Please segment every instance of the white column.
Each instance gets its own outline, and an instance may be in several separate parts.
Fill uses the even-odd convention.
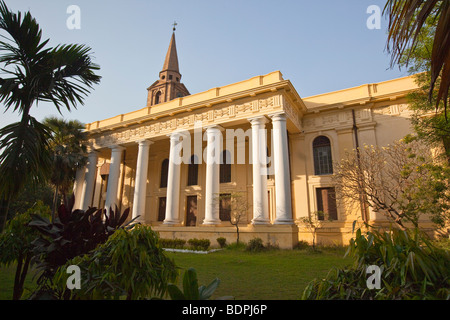
[[[137,220],[144,221],[146,198],[147,180],[148,170],[149,150],[150,146],[153,142],[146,140],[142,140],[138,142],[138,155],[136,169],[136,175],[134,193],[133,207],[132,214],[132,218],[141,217]]]
[[[180,223],[179,216],[180,180],[181,159],[180,152],[181,148],[180,135],[179,133],[172,133],[170,136],[170,152],[169,159],[168,178],[167,187],[166,206],[166,210],[164,224],[171,225],[178,224]]]
[[[247,119],[251,122],[252,128],[252,158],[253,180],[253,215],[252,224],[269,224],[270,222],[268,208],[267,174],[267,145],[265,125],[267,118],[263,116]]]
[[[86,210],[92,205],[92,201],[94,189],[96,174],[98,157],[98,153],[95,151],[93,151],[88,154],[87,172],[86,170],[81,197],[80,207],[82,210]]]
[[[282,113],[271,115],[273,128],[272,132],[273,136],[273,146],[272,153],[274,161],[275,175],[276,213],[276,218],[274,222],[276,224],[293,224],[291,202],[291,187],[289,163],[289,157],[287,136],[286,123],[286,115]]]
[[[80,205],[82,201],[82,195],[84,182],[86,169],[86,165],[81,168],[77,169],[76,173],[75,184],[74,182],[73,192],[75,196],[74,209],[81,209]]]
[[[205,218],[202,224],[211,225],[220,224],[219,212],[220,180],[220,166],[221,150],[222,134],[219,126],[211,126],[206,129],[207,143],[206,156],[204,157],[206,162],[206,175],[205,198]]]
[[[109,214],[110,208],[114,211],[117,204],[117,200],[119,183],[120,170],[120,166],[122,157],[123,150],[126,148],[119,146],[115,146],[111,148],[111,160],[108,181],[107,192],[105,204],[105,209],[107,210],[107,214]]]

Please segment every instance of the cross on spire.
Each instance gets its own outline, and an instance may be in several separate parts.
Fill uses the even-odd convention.
[[[176,31],[177,22],[175,20],[173,24],[172,23],[173,27],[173,31]]]

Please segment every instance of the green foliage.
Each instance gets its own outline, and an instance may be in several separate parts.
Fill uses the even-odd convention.
[[[36,187],[29,185],[25,186],[16,199],[10,203],[9,212],[11,217],[17,214],[24,213],[30,208],[40,201],[45,205],[51,207],[53,199],[53,191],[50,185],[46,183],[44,183]]]
[[[103,244],[84,256],[79,256],[67,262],[65,266],[58,269],[53,280],[56,285],[56,291],[59,297],[63,297],[67,299],[118,299],[125,296],[129,300],[149,298],[155,295],[163,296],[167,291],[168,283],[176,280],[178,272],[174,262],[166,256],[158,243],[158,235],[148,226],[136,225],[132,230],[119,229]],[[78,265],[81,270],[81,289],[69,291],[66,287],[66,283],[69,276],[66,272],[68,265]]]
[[[186,240],[182,239],[178,239],[177,238],[173,239],[159,239],[159,242],[162,248],[169,248],[180,249],[184,248],[185,244],[186,244]]]
[[[246,251],[255,252],[260,252],[265,250],[266,249],[261,238],[252,238],[248,243],[246,247]]]
[[[302,240],[298,241],[294,246],[294,249],[301,250],[308,249],[309,247],[309,243],[307,241]]]
[[[228,250],[241,251],[245,251],[247,244],[241,241],[237,242],[238,241],[231,243],[225,248]]]
[[[29,226],[40,232],[40,236],[33,241],[33,250],[36,260],[40,260],[36,268],[41,272],[37,284],[45,286],[47,281],[51,279],[58,268],[63,265],[69,260],[73,258],[87,253],[94,249],[100,244],[104,243],[117,229],[128,226],[132,221],[125,224],[129,214],[129,209],[126,209],[121,215],[116,206],[116,211],[110,210],[107,216],[104,209],[89,208],[87,211],[79,210],[71,211],[74,203],[73,196],[71,202],[67,205],[60,205],[58,212],[58,217],[52,222],[43,216],[34,215],[32,220],[29,224]]]
[[[216,278],[207,286],[198,286],[197,272],[194,268],[189,268],[184,274],[182,284],[183,292],[174,284],[169,284],[168,289],[169,296],[173,300],[208,300],[212,296],[214,292],[220,284],[220,279]],[[232,297],[222,297],[221,299],[228,299]]]
[[[49,217],[50,213],[50,208],[39,201],[35,205],[25,212],[17,215],[7,223],[5,228],[0,235],[0,264],[3,264],[7,266],[15,262],[17,263],[13,294],[13,299],[18,299],[21,297],[23,290],[23,285],[25,281],[31,261],[32,255],[32,243],[35,238],[39,236],[39,232],[28,226],[32,219],[32,215],[38,215],[42,217]]]
[[[218,243],[220,247],[220,248],[224,248],[226,245],[226,238],[222,237],[217,238],[216,240]]]
[[[408,73],[413,75],[419,89],[407,95],[409,106],[414,112],[411,119],[415,131],[419,138],[432,145],[439,145],[443,144],[444,148],[443,154],[450,160],[450,124],[445,113],[445,107],[443,102],[437,105],[430,102],[431,74],[431,64],[433,43],[436,30],[436,21],[433,17],[429,17],[424,24],[418,35],[418,41],[414,49],[406,48],[404,57],[399,62],[400,67],[408,67]],[[432,100],[436,102],[441,82],[440,76],[436,81],[435,88],[431,93]]]
[[[257,237],[258,238],[255,238],[251,239],[245,247],[245,251],[252,252],[259,252],[271,250],[278,250],[279,248],[278,244],[270,243],[269,241],[265,246],[262,239]]]
[[[67,195],[73,184],[77,170],[86,164],[87,158],[85,155],[87,151],[86,141],[88,135],[84,131],[84,125],[76,120],[72,120],[68,121],[54,117],[48,117],[44,119],[43,124],[51,129],[51,136],[49,140],[49,146],[52,162],[51,166],[52,168],[49,180],[55,189],[54,201],[52,215],[54,217],[56,210],[56,206],[58,202],[58,194],[62,195],[64,201],[67,202]]]
[[[355,238],[350,241],[350,245],[347,253],[355,259],[352,266],[342,269],[331,269],[325,279],[315,280],[308,285],[303,293],[302,299],[379,299],[383,300],[402,299],[450,299],[450,255],[448,251],[438,248],[431,243],[427,236],[416,229],[407,231],[395,229],[385,232],[373,230],[364,235],[359,228]],[[368,276],[365,271],[369,265],[375,265],[381,268],[381,289],[368,289],[366,282]]]
[[[200,239],[194,238],[187,241],[182,239],[178,239],[176,238],[174,239],[160,239],[160,245],[164,248],[185,249],[195,250],[202,251],[206,251],[209,249],[210,245],[210,240],[206,239]],[[188,244],[188,246],[186,246],[186,241]]]
[[[19,253],[26,254],[30,253],[32,247],[31,243],[40,233],[28,226],[32,219],[33,214],[44,218],[49,216],[50,212],[50,208],[41,201],[39,201],[25,212],[17,215],[7,223],[6,227],[0,235],[0,263],[8,265],[11,263],[16,261]]]
[[[189,243],[191,249],[194,250],[199,250],[206,251],[209,249],[210,245],[210,240],[208,239],[200,239],[194,238],[188,240],[188,245]]]

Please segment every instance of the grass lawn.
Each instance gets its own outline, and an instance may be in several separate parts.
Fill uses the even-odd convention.
[[[14,284],[14,280],[16,268],[16,264],[15,263],[8,266],[9,267],[3,266],[5,265],[0,266],[0,300],[10,300],[12,299]],[[25,280],[23,297],[28,297],[35,288],[37,286],[33,280],[34,274],[33,270],[28,272],[26,280]]]
[[[345,248],[334,249],[322,249],[321,253],[313,253],[307,250],[273,250],[257,253],[252,253],[237,249],[231,250],[227,249],[207,254],[181,253],[167,252],[167,255],[175,260],[176,265],[180,267],[183,275],[185,269],[192,267],[197,270],[200,285],[207,285],[216,277],[222,281],[212,298],[223,296],[232,296],[239,300],[256,300],[260,299],[275,300],[286,300],[299,299],[306,285],[315,278],[324,277],[333,266],[342,267],[351,263],[349,258],[344,259]],[[12,296],[15,270],[15,264],[8,267],[0,266],[0,300],[10,300]],[[27,277],[25,287],[24,298],[28,297],[35,286],[32,270]]]
[[[225,250],[207,254],[179,253],[168,253],[178,266],[184,269],[192,267],[197,270],[200,285],[207,285],[216,277],[220,279],[221,283],[212,298],[223,296],[232,296],[239,300],[256,300],[260,299],[271,300],[286,300],[299,299],[306,285],[315,278],[324,277],[332,267],[343,267],[351,263],[351,259],[343,257],[346,249],[322,249],[322,253],[315,253],[305,250],[272,250],[267,252],[255,253],[246,252],[241,250]]]

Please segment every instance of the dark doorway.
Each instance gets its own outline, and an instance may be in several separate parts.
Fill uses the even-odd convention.
[[[188,196],[187,199],[186,219],[186,226],[196,226],[197,214],[197,196]]]
[[[166,197],[160,197],[159,199],[158,216],[158,221],[164,221],[165,217],[166,205]]]
[[[336,197],[335,188],[316,188],[317,202],[317,206],[319,213],[319,220],[337,220],[337,212]]]

